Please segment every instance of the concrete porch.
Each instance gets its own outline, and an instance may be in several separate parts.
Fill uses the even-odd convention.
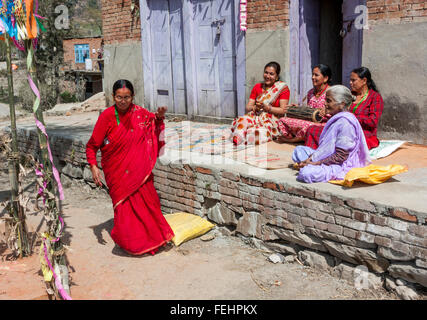
[[[203,216],[221,226],[231,235],[238,235],[251,241],[255,246],[284,254],[296,254],[304,252],[327,259],[329,266],[337,270],[340,276],[350,267],[364,265],[377,275],[403,279],[427,287],[427,184],[425,180],[427,173],[427,149],[420,146],[416,158],[408,158],[405,152],[398,158],[383,159],[381,164],[408,164],[410,171],[396,176],[383,184],[371,186],[362,184],[347,188],[327,183],[309,185],[296,181],[296,172],[289,168],[270,170],[259,168],[219,155],[210,155],[168,148],[158,161],[154,171],[155,185],[159,195],[164,213],[184,211]],[[91,184],[91,175],[85,159],[85,145],[90,136],[98,115],[97,112],[74,114],[70,116],[49,116],[45,118],[56,165],[61,172],[63,184],[70,179],[79,179]],[[28,153],[37,153],[38,144],[33,117],[18,119],[19,142],[21,151]],[[176,126],[177,122],[167,122],[165,126]],[[0,124],[4,130],[8,125],[6,120]],[[292,149],[287,145],[284,155]]]

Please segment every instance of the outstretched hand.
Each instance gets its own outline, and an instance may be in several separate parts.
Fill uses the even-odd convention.
[[[164,119],[166,111],[167,111],[167,107],[165,106],[160,106],[157,110],[156,114],[156,118],[159,119]]]

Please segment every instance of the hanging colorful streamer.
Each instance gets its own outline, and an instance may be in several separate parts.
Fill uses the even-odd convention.
[[[8,36],[20,51],[27,51],[28,82],[36,97],[33,107],[33,111],[36,116],[40,103],[40,93],[30,74],[33,63],[34,49],[37,44],[37,38],[41,31],[46,31],[40,20],[45,19],[37,14],[38,8],[38,0],[0,0],[0,40],[5,40]],[[49,234],[43,233],[43,242],[40,251],[40,255],[43,256],[45,261],[41,261],[43,273],[46,281],[50,281],[52,276],[55,278],[55,285],[62,298],[66,300],[71,300],[71,298],[63,287],[59,277],[55,272],[49,257],[48,247],[50,244],[46,241],[55,242],[59,241],[64,225],[62,217],[58,215],[58,218],[61,224],[61,228],[56,238],[52,238]],[[46,138],[49,160],[51,162],[53,174],[57,184],[60,200],[64,200],[64,195],[59,173],[54,165],[48,137],[45,126],[35,117],[36,125]],[[26,49],[24,43],[30,39],[31,43]],[[36,173],[38,176],[43,173],[36,169]],[[39,194],[44,194],[43,190],[39,190]],[[43,199],[44,204],[47,199]],[[45,189],[47,185],[43,185]]]
[[[27,66],[29,72],[33,62],[34,50],[33,48],[38,35],[41,31],[45,30],[41,23],[38,19],[43,18],[37,15],[38,7],[38,1],[30,0],[8,0],[5,2],[0,0],[0,34],[8,34],[18,49],[24,51],[25,47],[19,42],[26,40],[33,40],[33,46],[27,47]],[[54,166],[53,159],[48,140],[48,136],[44,126],[36,117],[35,121],[37,126],[42,132],[46,136],[49,159],[52,164],[52,168],[55,180],[56,180],[60,197],[60,201],[64,199],[63,190],[58,171]],[[33,112],[36,113],[40,104],[40,93],[29,73],[28,78],[29,84],[36,97],[33,107]]]

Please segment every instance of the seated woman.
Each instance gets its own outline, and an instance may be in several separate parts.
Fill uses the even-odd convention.
[[[270,141],[275,137],[279,135],[277,124],[278,119],[276,116],[283,116],[287,109],[290,93],[289,89],[285,82],[279,80],[280,70],[280,65],[276,62],[270,62],[264,68],[264,82],[256,84],[253,88],[246,109],[247,114],[234,120],[232,125],[230,137],[235,145],[243,144],[258,144]]]
[[[323,64],[319,64],[314,67],[312,71],[312,78],[313,88],[309,91],[303,101],[307,101],[307,106],[313,108],[317,108],[321,109],[320,113],[323,117],[319,125],[324,126],[329,117],[326,117],[324,109],[325,105],[325,94],[331,82],[332,76],[332,72],[329,66]],[[304,141],[307,128],[314,124],[313,122],[306,120],[284,117],[279,120],[278,125],[281,136],[277,137],[278,142],[299,142]]]
[[[371,77],[371,74],[368,68],[364,67],[360,67],[351,71],[350,82],[350,87],[352,92],[357,98],[348,110],[353,113],[359,121],[364,132],[367,143],[369,149],[375,148],[379,145],[379,141],[377,137],[377,130],[378,122],[382,114],[384,106],[383,99],[378,91],[374,82]],[[305,145],[310,147],[316,149],[319,143],[319,140],[323,127],[318,125],[312,125],[307,130],[305,141]]]
[[[326,124],[320,137],[319,144],[317,150],[304,146],[297,146],[293,152],[292,159],[296,163],[295,167],[300,168],[297,180],[309,183],[318,182],[326,182],[330,180],[343,180],[346,174],[350,169],[358,167],[364,167],[370,162],[368,149],[361,125],[356,117],[352,113],[345,111],[352,103],[353,97],[350,91],[347,87],[341,85],[337,85],[329,88],[326,92],[326,111],[332,116]]]

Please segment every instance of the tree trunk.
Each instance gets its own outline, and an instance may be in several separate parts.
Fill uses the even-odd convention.
[[[13,78],[12,71],[12,67],[11,46],[9,37],[6,33],[5,35],[7,66],[9,97],[10,116],[11,124],[11,135],[12,139],[11,148],[11,153],[8,159],[10,186],[11,184],[11,208],[13,217],[16,223],[18,223],[18,240],[19,254],[21,258],[24,256],[30,255],[30,251],[24,212],[20,207],[18,190],[19,190],[18,182],[19,174],[19,156],[16,125],[16,120],[14,100]]]

